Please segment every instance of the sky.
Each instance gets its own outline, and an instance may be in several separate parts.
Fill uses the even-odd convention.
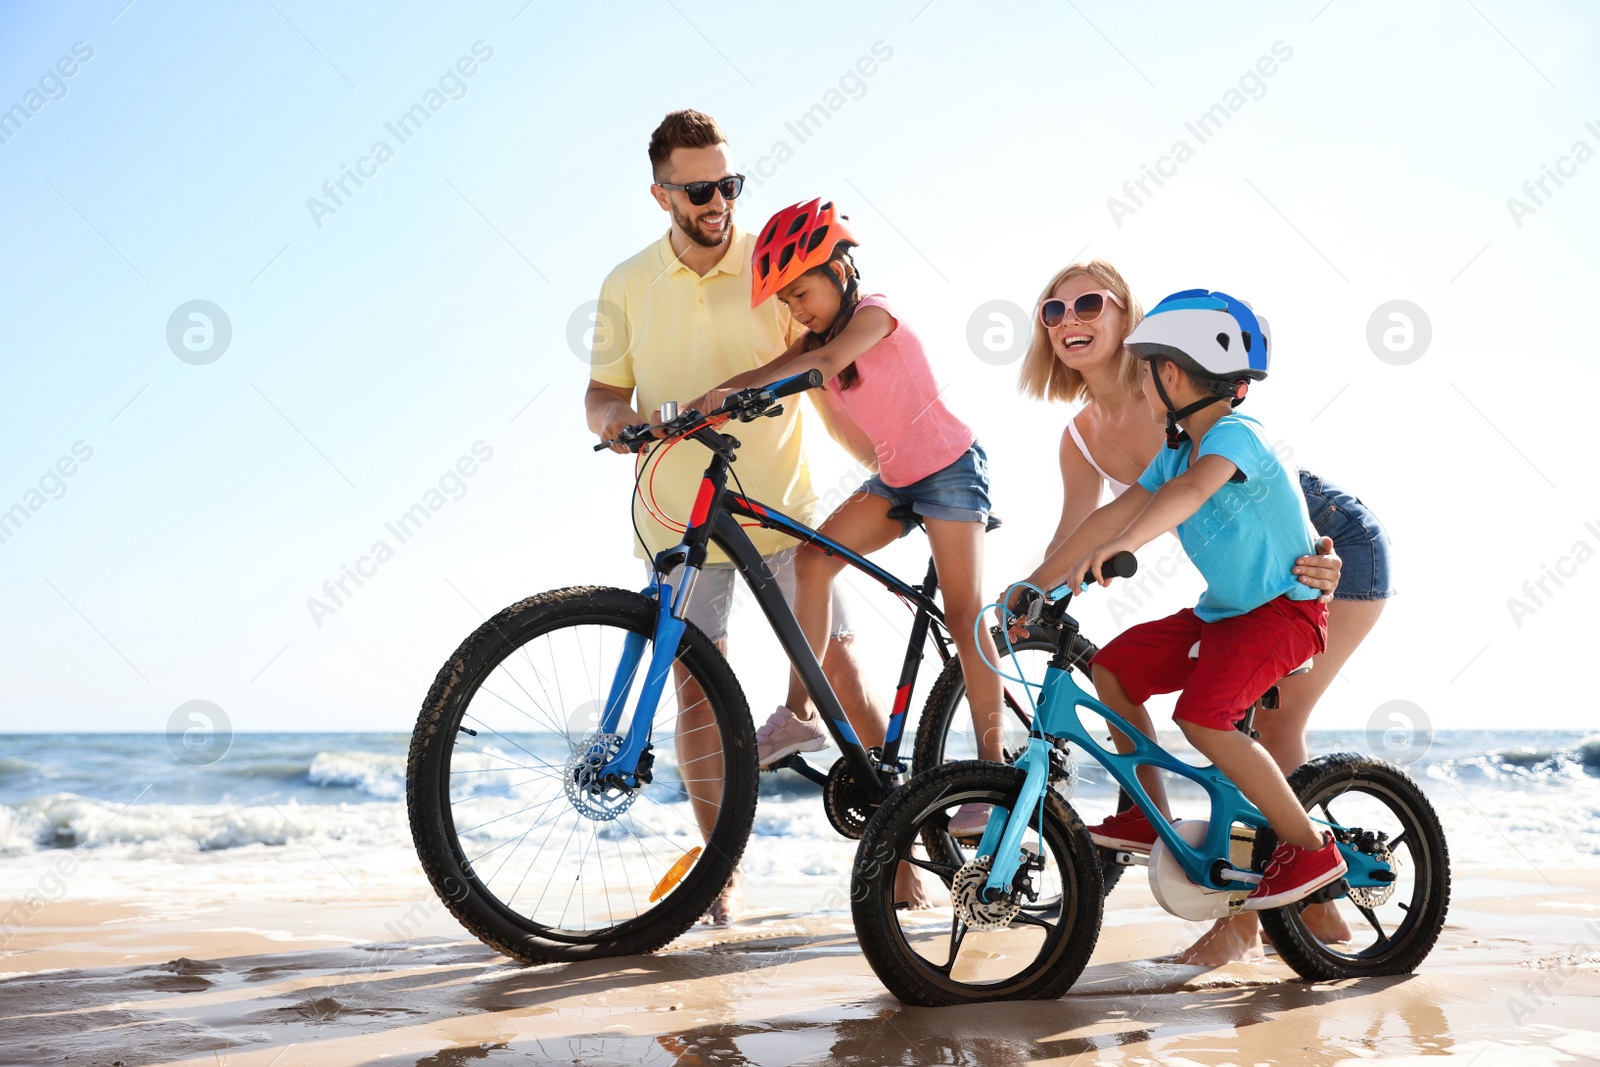
[[[1070,409],[1020,398],[1015,381],[1029,310],[1054,270],[1090,255],[1116,263],[1148,307],[1168,291],[1203,286],[1242,295],[1272,322],[1277,361],[1247,406],[1302,464],[1362,497],[1392,534],[1399,591],[1311,724],[1356,729],[1387,723],[1398,706],[1420,727],[1591,729],[1596,701],[1571,670],[1593,653],[1600,541],[1590,425],[1599,375],[1590,331],[1600,264],[1600,12],[1583,4],[1294,2],[1227,6],[932,2],[709,8],[678,3],[556,4],[543,0],[363,8],[274,0],[229,5],[113,0],[105,3],[0,6],[0,376],[7,406],[0,424],[0,642],[6,655],[0,730],[162,730],[186,701],[212,701],[236,730],[408,730],[438,665],[484,617],[522,597],[566,584],[640,584],[626,517],[629,463],[591,450],[582,412],[586,315],[607,270],[662,235],[667,219],[648,194],[647,136],[666,111],[693,106],[717,117],[748,180],[736,217],[747,229],[801,198],[832,197],[850,213],[867,288],[887,293],[922,336],[952,405],[987,446],[1003,528],[987,539],[986,582],[993,592],[1032,569],[1054,527],[1060,494],[1054,451]],[[1200,586],[1192,572],[1146,592],[1105,590],[1079,601],[1086,632],[1104,643],[1134,606],[1144,619],[1191,603]],[[753,611],[734,619],[734,661],[759,720],[781,692],[784,669]],[[905,612],[857,584],[870,676],[891,689]],[[382,539],[394,551],[332,611],[323,591]],[[810,435],[819,485],[849,484],[848,463],[818,429]],[[926,546],[910,538],[884,553],[887,565],[920,575]],[[433,500],[432,517],[401,544],[385,525]],[[427,121],[391,130],[419,102]]]

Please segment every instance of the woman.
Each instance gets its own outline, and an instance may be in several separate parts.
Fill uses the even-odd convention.
[[[1144,314],[1123,278],[1110,264],[1097,260],[1061,269],[1042,292],[1019,382],[1024,393],[1037,398],[1084,402],[1063,431],[1059,451],[1063,490],[1062,514],[1050,547],[1065,539],[1099,504],[1103,484],[1116,496],[1137,479],[1166,442],[1161,428],[1152,421],[1140,385],[1141,367],[1122,342]],[[1300,558],[1294,571],[1304,583],[1330,594],[1327,650],[1316,658],[1311,672],[1280,681],[1280,708],[1255,720],[1263,745],[1286,775],[1307,761],[1306,724],[1318,700],[1374,625],[1393,589],[1389,583],[1388,539],[1381,525],[1358,499],[1307,471],[1299,472],[1314,527],[1324,537],[1318,548],[1327,555]],[[1263,955],[1258,920],[1251,912],[1216,921],[1212,929],[1177,957],[1177,962],[1212,966]],[[1303,912],[1314,934],[1324,941],[1347,940],[1350,931],[1333,905],[1316,905]]]

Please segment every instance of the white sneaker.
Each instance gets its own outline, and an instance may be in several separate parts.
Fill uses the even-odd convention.
[[[780,705],[756,734],[758,749],[758,766],[764,767],[795,753],[817,751],[827,747],[829,743],[829,736],[819,713],[806,720],[800,720],[789,707]]]

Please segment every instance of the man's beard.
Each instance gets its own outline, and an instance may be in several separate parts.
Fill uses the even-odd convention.
[[[731,233],[731,206],[726,210],[728,221],[720,233],[714,235],[708,234],[701,228],[697,217],[682,213],[674,206],[672,210],[673,221],[679,230],[695,243],[703,247],[716,248],[726,243]]]

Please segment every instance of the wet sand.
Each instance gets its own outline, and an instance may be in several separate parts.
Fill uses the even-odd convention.
[[[845,913],[759,910],[728,930],[697,928],[658,956],[522,968],[467,938],[432,898],[317,892],[315,899],[186,901],[184,907],[69,900],[40,907],[0,948],[0,1064],[210,1065],[583,1063],[589,1065],[1149,1063],[1286,1064],[1423,1063],[1421,1057],[1454,1056],[1483,1066],[1600,1063],[1600,875],[1590,872],[1458,874],[1450,919],[1438,946],[1416,976],[1308,985],[1275,959],[1208,970],[1152,962],[1202,929],[1161,913],[1138,876],[1117,886],[1094,957],[1076,987],[1060,1000],[944,1009],[908,1009],[887,994],[864,963]]]

